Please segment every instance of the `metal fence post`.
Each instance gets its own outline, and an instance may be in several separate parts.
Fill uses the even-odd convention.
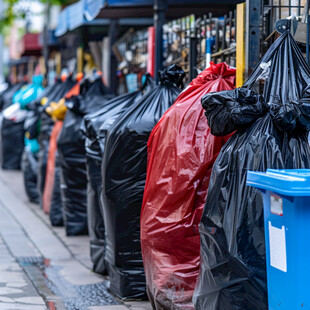
[[[159,82],[158,77],[158,71],[162,68],[163,60],[163,26],[165,23],[165,15],[168,4],[168,0],[154,0],[154,16],[155,38],[155,80],[157,84]]]
[[[249,74],[253,71],[260,59],[260,38],[261,14],[262,16],[261,7],[261,0],[246,0],[247,12],[247,26],[246,28],[248,31],[246,43],[246,60],[247,58],[246,67],[247,73]]]
[[[197,75],[196,69],[197,65],[197,57],[198,55],[197,50],[197,46],[198,42],[197,37],[196,20],[194,17],[194,21],[191,21],[190,30],[191,34],[190,35],[190,40],[189,45],[190,43],[189,50],[189,81],[192,81]],[[194,25],[191,24],[194,23]],[[193,29],[192,27],[193,25]]]
[[[306,6],[305,11],[307,18],[307,28],[306,45],[306,59],[309,66],[310,63],[309,47],[310,41],[310,26],[309,9],[309,0],[306,1]]]
[[[111,90],[116,93],[117,91],[117,60],[113,52],[113,46],[117,40],[118,32],[118,20],[114,19],[113,18],[110,22],[109,33],[109,49],[111,52],[111,59],[110,66],[109,79],[108,83]]]

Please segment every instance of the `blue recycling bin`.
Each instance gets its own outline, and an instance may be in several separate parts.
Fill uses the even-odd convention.
[[[263,193],[264,206],[265,236],[267,271],[268,301],[269,310],[275,310],[279,309],[288,310],[310,310],[310,169],[290,170],[278,170],[268,169],[266,173],[249,171],[247,175],[247,185],[257,188]]]

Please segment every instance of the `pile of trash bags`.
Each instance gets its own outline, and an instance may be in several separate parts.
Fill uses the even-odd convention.
[[[217,155],[229,137],[216,137],[211,134],[201,103],[202,97],[207,93],[234,89],[236,70],[223,63],[217,64],[211,63],[210,67],[197,76],[180,95],[172,106],[163,116],[152,131],[148,143],[148,160],[147,175],[141,214],[141,241],[144,266],[146,275],[148,295],[154,309],[194,309],[192,299],[199,271],[200,251],[200,238],[198,228],[206,198],[212,167]]]
[[[50,106],[53,102],[57,102],[62,99],[65,95],[76,83],[72,77],[72,76],[63,75],[62,77],[58,79],[50,88],[46,89],[46,91],[37,103],[39,106],[40,125],[40,129],[38,139],[40,146],[40,150],[38,154],[39,171],[38,176],[38,183],[37,185],[39,191],[41,206],[43,202],[43,197],[45,185],[47,166],[48,155],[49,147],[49,143],[52,131],[54,126],[54,122],[51,118],[46,112],[46,108]]]
[[[52,102],[45,108],[45,112],[50,116],[54,123],[49,142],[48,156],[44,189],[42,200],[42,206],[44,211],[49,214],[50,220],[52,226],[63,226],[64,224],[61,191],[61,171],[59,155],[57,147],[57,141],[59,137],[67,110],[65,103],[66,100],[72,97],[80,94],[80,83],[83,77],[83,74],[77,74],[75,84],[58,102]]]
[[[184,72],[180,67],[173,65],[159,72],[160,83],[146,94],[135,104],[118,118],[108,132],[102,166],[103,189],[102,193],[104,222],[106,231],[106,251],[105,256],[110,283],[110,289],[113,293],[122,298],[146,298],[146,288],[140,241],[140,214],[146,177],[147,155],[147,142],[151,131],[165,111],[171,106],[180,93]]]
[[[146,76],[143,86],[140,90],[122,95],[114,98],[102,106],[98,111],[86,115],[80,128],[85,136],[85,140],[86,160],[88,184],[87,193],[87,207],[88,229],[90,240],[90,254],[93,264],[93,270],[98,273],[102,274],[106,274],[105,251],[105,229],[101,202],[102,186],[101,168],[103,155],[105,151],[105,145],[107,134],[117,118],[119,117],[140,100],[143,94],[148,92],[154,86],[154,82],[150,76]],[[100,102],[93,104],[100,106]],[[102,101],[100,97],[96,100]]]
[[[88,234],[87,211],[87,179],[86,170],[85,137],[80,129],[84,116],[103,107],[108,100],[115,96],[111,92],[103,83],[100,75],[94,75],[93,80],[90,78],[81,81],[80,90],[80,95],[72,97],[66,101],[67,110],[61,132],[58,139],[57,144],[59,155],[61,171],[62,172],[61,179],[62,197],[64,212],[64,219],[67,236],[84,234]]]
[[[254,188],[245,186],[247,171],[265,171],[269,168],[276,169],[293,169],[310,168],[310,151],[308,141],[308,134],[310,127],[310,69],[291,34],[288,30],[272,45],[243,86],[234,90],[207,94],[203,97],[202,102],[212,134],[216,136],[223,136],[236,131],[222,149],[213,167],[209,187],[207,199],[199,228],[201,239],[201,264],[199,278],[194,297],[195,308],[199,310],[240,310],[268,310],[265,255],[263,202],[261,193]],[[264,88],[262,95],[256,92],[255,88],[258,82],[263,82]]]
[[[103,83],[102,74],[96,70],[84,76],[62,76],[44,90],[39,77],[29,86],[23,82],[0,89],[1,164],[3,168],[17,169],[22,165],[25,187],[29,200],[40,204],[49,217],[53,226],[64,225],[67,236],[90,234],[90,253],[94,272],[109,276],[111,292],[122,299],[144,299],[148,296],[154,309],[241,310],[268,310],[267,295],[262,194],[257,189],[246,186],[247,170],[264,171],[268,168],[279,169],[310,168],[310,151],[308,140],[310,125],[310,70],[289,30],[274,42],[243,86],[235,89],[235,69],[223,63],[213,64],[202,72],[183,90],[184,71],[176,64],[159,71],[160,84],[156,86],[150,76],[145,76],[143,86],[139,90],[116,97]]]
[[[17,170],[21,168],[21,162],[24,146],[24,123],[27,116],[27,113],[24,108],[25,104],[35,98],[42,90],[42,77],[36,75],[33,79],[33,84],[25,85],[25,82],[18,83],[6,90],[2,96],[2,102],[1,104],[2,108],[1,135],[1,165],[2,169]]]

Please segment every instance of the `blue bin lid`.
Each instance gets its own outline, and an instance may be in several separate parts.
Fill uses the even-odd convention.
[[[247,176],[247,185],[257,188],[267,190],[284,195],[289,196],[310,196],[310,169],[295,169],[281,170],[267,169],[266,173],[262,172],[258,172],[248,171]]]

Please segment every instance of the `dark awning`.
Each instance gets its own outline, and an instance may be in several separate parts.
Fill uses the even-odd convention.
[[[200,15],[207,11],[219,16],[229,12],[229,7],[245,1],[246,0],[168,0],[168,9],[166,15],[168,19],[183,17],[183,16],[188,15],[190,9],[190,14],[195,14]],[[88,1],[97,2],[104,1],[101,5],[101,9],[96,11],[98,12],[96,18],[117,18],[132,17],[130,18],[139,17],[152,17],[154,12],[153,10],[154,0],[90,0]],[[204,8],[204,12],[200,11]]]
[[[152,18],[154,13],[153,8],[154,0],[81,0],[66,7],[60,14],[57,28],[55,32],[55,36],[63,36],[66,32],[77,28],[83,25],[109,25],[109,19],[117,18],[118,19],[124,19],[135,18],[138,26],[146,22],[145,18]],[[202,15],[207,10],[218,16],[227,12],[231,6],[244,1],[244,0],[174,0],[168,0],[168,10],[166,14],[168,19],[182,17],[188,14],[190,9],[190,14]],[[138,18],[144,18],[144,20],[138,20]]]

